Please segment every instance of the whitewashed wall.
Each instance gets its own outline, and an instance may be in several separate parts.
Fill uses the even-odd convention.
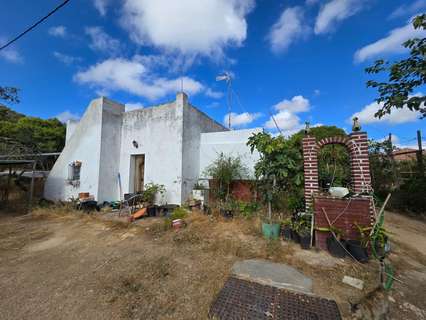
[[[183,137],[182,168],[183,173],[182,190],[182,202],[186,201],[192,193],[194,184],[198,181],[200,168],[200,158],[199,156],[200,152],[201,134],[204,132],[216,132],[229,130],[215,121],[199,110],[185,102],[184,107]]]
[[[131,155],[145,154],[145,171],[144,180],[145,184],[151,182],[164,185],[167,191],[163,202],[180,204],[181,198],[182,168],[182,115],[183,117],[182,105],[173,102],[168,104],[126,112],[123,118],[121,141],[120,164],[120,172],[122,180],[123,192],[125,193],[134,191],[133,180],[134,174]],[[137,142],[138,146],[137,148],[133,145],[133,141]]]
[[[101,141],[102,129],[102,119],[106,117],[110,111],[102,106],[107,103],[105,98],[99,98],[92,101],[80,121],[76,125],[65,146],[61,154],[50,172],[45,185],[44,195],[47,199],[54,200],[67,200],[72,197],[76,198],[79,192],[88,192],[93,195],[100,201],[106,200],[99,192],[99,183],[100,163],[102,140]],[[80,182],[78,186],[71,185],[67,182],[69,171],[69,165],[75,161],[81,161]],[[124,111],[124,106],[119,105],[117,106]]]
[[[239,157],[241,158],[242,162],[247,168],[249,172],[249,176],[247,178],[254,178],[254,166],[260,156],[256,150],[251,154],[250,149],[247,145],[248,138],[255,133],[262,132],[262,128],[256,128],[252,129],[234,130],[229,131],[209,133],[201,133],[200,158],[200,168],[199,175],[202,180],[208,178],[205,173],[206,168],[216,160],[221,152],[228,156]]]

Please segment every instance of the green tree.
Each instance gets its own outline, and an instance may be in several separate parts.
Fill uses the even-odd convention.
[[[60,121],[55,118],[46,120],[34,117],[27,117],[24,115],[16,112],[5,106],[0,104],[0,152],[4,154],[37,153],[61,151],[65,143],[65,127]],[[18,89],[9,87],[0,87],[0,100],[4,100],[8,102],[19,103]]]
[[[426,117],[426,109],[425,105],[426,97],[420,93],[414,94],[414,90],[422,86],[426,83],[426,62],[425,58],[426,50],[426,38],[412,38],[401,44],[410,51],[409,57],[391,64],[383,59],[377,60],[373,66],[366,68],[366,72],[370,74],[388,73],[388,81],[383,81],[368,80],[367,87],[377,88],[379,95],[376,101],[382,105],[374,116],[380,118],[386,114],[391,113],[393,109],[403,108],[405,107],[413,111],[420,111],[422,118]],[[426,14],[421,14],[413,19],[413,25],[415,29],[419,29],[426,30]]]
[[[282,136],[273,137],[270,133],[264,132],[252,135],[249,139],[247,144],[253,153],[256,149],[260,154],[260,158],[255,165],[255,175],[258,183],[259,193],[262,197],[265,203],[272,202],[274,209],[286,209],[291,210],[301,206],[301,202],[303,198],[303,191],[302,187],[303,181],[303,162],[300,150],[293,145],[291,140],[287,139]]]

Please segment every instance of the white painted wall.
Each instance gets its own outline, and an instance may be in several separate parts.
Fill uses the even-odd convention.
[[[66,122],[66,143],[65,141],[66,145],[73,134],[79,122],[78,120],[73,120],[71,119]]]
[[[133,155],[145,154],[145,169],[144,180],[145,184],[151,182],[165,185],[166,193],[161,203],[180,204],[187,200],[192,191],[193,186],[209,164],[216,159],[219,152],[240,157],[252,173],[254,164],[258,157],[256,153],[252,155],[246,144],[248,138],[252,133],[261,131],[261,129],[254,129],[230,131],[188,103],[186,94],[179,93],[174,102],[153,107],[124,112],[124,106],[104,98],[93,100],[79,122],[73,123],[67,133],[67,142],[65,147],[50,173],[45,185],[45,198],[53,200],[66,200],[72,197],[77,197],[79,192],[90,192],[98,202],[119,200],[122,196],[119,189],[118,174],[120,173],[123,194],[134,192],[133,180],[134,176]],[[67,184],[69,164],[77,160],[82,162],[79,187]],[[137,141],[138,147],[133,146],[133,141]]]
[[[186,97],[183,104],[184,105],[183,138],[182,167],[183,176],[182,185],[182,197],[181,201],[184,202],[188,199],[192,192],[194,184],[198,181],[200,169],[199,155],[200,153],[200,143],[201,133],[206,132],[215,132],[229,130],[215,121],[199,110],[187,103]]]
[[[259,155],[257,151],[251,153],[247,143],[249,137],[256,133],[262,132],[262,128],[256,128],[252,129],[234,130],[229,131],[209,133],[201,133],[200,158],[200,168],[199,175],[202,180],[208,178],[205,174],[206,168],[216,160],[221,152],[228,156],[240,157],[243,163],[247,168],[249,172],[249,176],[247,178],[254,178],[254,166],[259,158]]]
[[[99,164],[101,144],[102,106],[103,99],[99,98],[92,101],[67,142],[61,154],[50,172],[45,184],[44,196],[48,199],[53,200],[67,200],[72,197],[77,198],[79,192],[89,192],[97,198],[98,194],[99,168]],[[69,168],[69,164],[75,161],[82,161],[80,176],[80,185],[75,187],[67,183]]]
[[[121,134],[122,120],[125,106],[104,98],[102,118],[101,146],[99,166],[99,173],[98,202],[110,201],[120,199],[118,178],[118,174],[120,169]]]
[[[151,182],[164,185],[166,189],[166,193],[163,202],[174,204],[181,204],[182,164],[182,150],[183,110],[182,106],[173,102],[163,105],[126,112],[124,113],[123,118],[121,141],[120,164],[120,172],[122,180],[123,193],[128,193],[134,191],[133,181],[134,173],[131,169],[131,155],[145,154],[145,171],[144,180],[145,184]],[[133,141],[138,142],[138,148],[133,146]]]

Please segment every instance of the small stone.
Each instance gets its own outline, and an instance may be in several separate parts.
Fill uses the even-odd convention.
[[[391,296],[388,297],[388,298],[390,302],[394,303],[397,301]]]

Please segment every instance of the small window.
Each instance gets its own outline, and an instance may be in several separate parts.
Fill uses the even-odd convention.
[[[80,176],[81,162],[79,161],[74,161],[69,165],[69,169],[68,180],[73,181],[78,181],[80,180]]]

